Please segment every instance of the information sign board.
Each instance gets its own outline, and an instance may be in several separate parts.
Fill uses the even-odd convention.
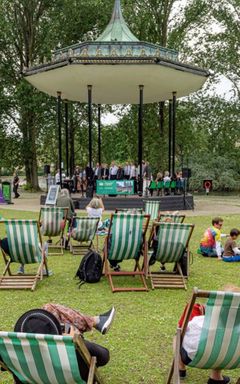
[[[49,188],[46,201],[45,204],[46,205],[55,205],[57,200],[58,195],[60,187],[60,185],[51,185]]]
[[[97,191],[96,189],[97,194],[102,195],[130,195],[134,194],[134,181],[132,180],[97,180]]]

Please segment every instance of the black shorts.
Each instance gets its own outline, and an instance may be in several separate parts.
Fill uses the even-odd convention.
[[[181,347],[180,352],[182,362],[186,365],[190,364],[192,360],[189,357],[186,351],[183,347]]]

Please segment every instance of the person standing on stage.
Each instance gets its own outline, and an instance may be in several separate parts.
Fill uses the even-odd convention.
[[[125,179],[129,180],[130,178],[131,164],[130,166],[129,162],[126,162],[124,168],[124,179]]]
[[[94,188],[96,191],[96,184],[97,180],[101,179],[101,165],[98,163],[96,163],[96,168],[94,170]]]
[[[117,174],[116,177],[117,180],[123,180],[124,178],[124,170],[121,165],[121,163],[118,168]]]
[[[109,171],[108,167],[106,163],[105,162],[102,166],[101,171],[101,176],[102,180],[108,180],[109,176]]]
[[[92,186],[93,182],[94,173],[92,167],[89,166],[89,163],[86,167],[85,172],[86,172],[87,186],[88,188],[88,186]]]
[[[150,183],[152,174],[151,171],[151,167],[150,169],[149,161],[148,163],[146,160],[145,165],[143,168],[143,190],[146,195],[147,195],[148,191],[148,189],[147,189]]]
[[[134,163],[134,162],[131,163],[130,176],[130,180],[133,180],[134,182],[134,193],[137,193],[137,169]]]
[[[109,171],[110,177],[111,180],[116,180],[117,175],[118,167],[116,166],[114,161],[112,161],[110,168],[110,173]]]

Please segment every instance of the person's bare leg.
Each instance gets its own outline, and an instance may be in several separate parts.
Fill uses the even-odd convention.
[[[210,378],[212,378],[214,380],[223,380],[223,376],[222,375],[221,370],[211,370]]]

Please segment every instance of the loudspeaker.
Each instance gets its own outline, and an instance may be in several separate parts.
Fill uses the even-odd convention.
[[[190,178],[191,176],[191,169],[187,168],[183,168],[182,171],[182,177],[185,178]]]
[[[45,175],[50,174],[50,165],[44,165],[44,173]]]

